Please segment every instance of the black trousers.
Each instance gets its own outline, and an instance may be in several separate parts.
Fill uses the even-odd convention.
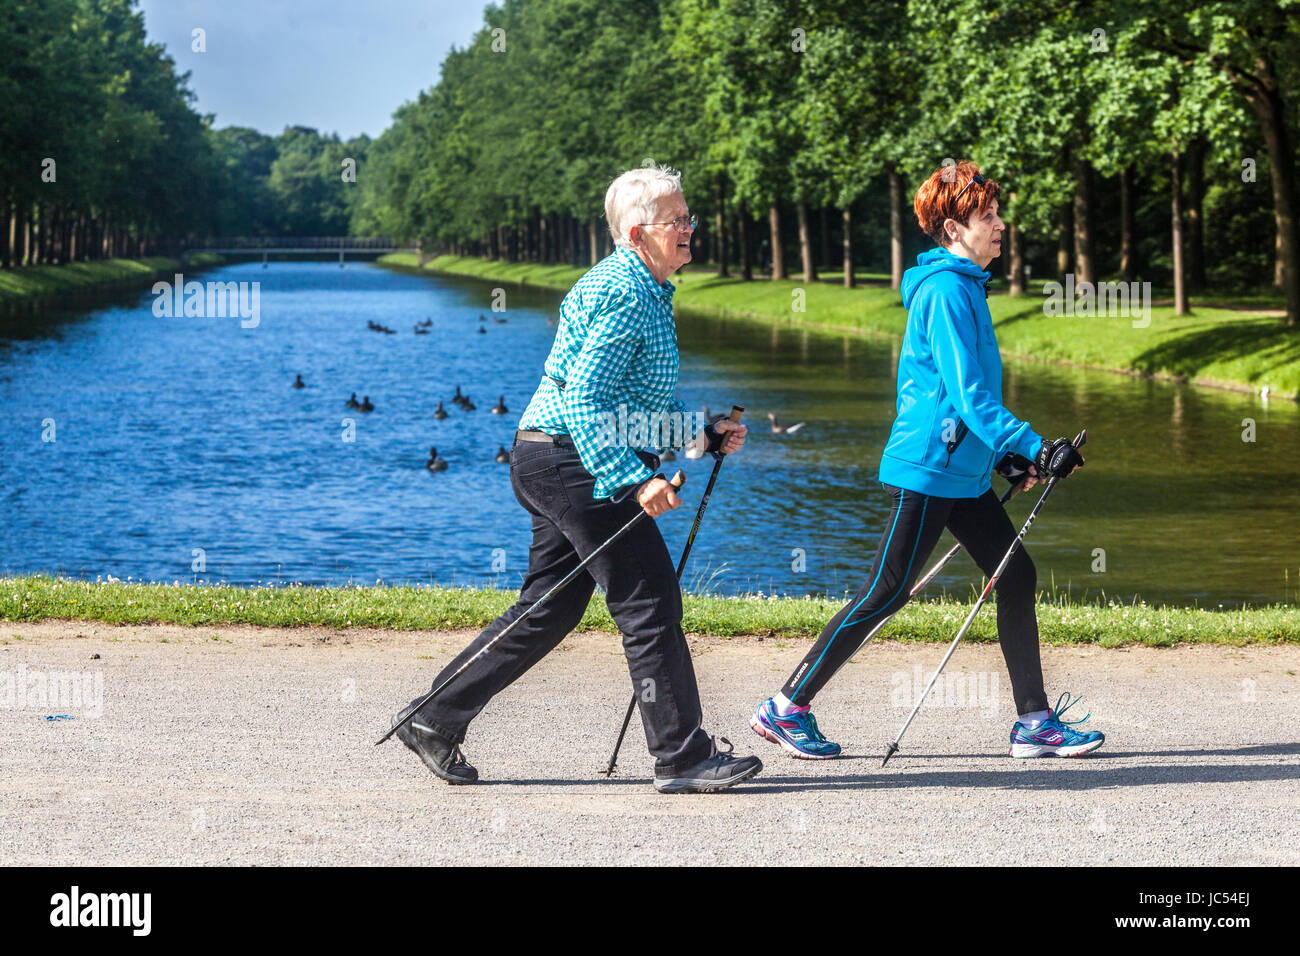
[[[979,498],[955,499],[930,496],[885,485],[893,499],[890,516],[868,578],[855,597],[826,626],[816,642],[781,690],[795,705],[808,705],[833,674],[856,652],[875,625],[902,607],[946,526],[987,577],[995,571],[1017,533],[997,496],[991,489]],[[1035,605],[1037,571],[1022,545],[1016,552],[996,586],[999,641],[1010,676],[1018,714],[1048,709],[1040,661]]]
[[[585,572],[495,646],[420,711],[424,722],[453,741],[462,742],[468,724],[498,692],[510,685],[560,643],[579,623],[597,583],[603,588],[610,613],[622,633],[624,649],[649,748],[660,774],[684,770],[710,755],[711,740],[701,727],[702,713],[696,678],[681,624],[682,603],[674,565],[654,520],[647,517],[586,568]],[[436,687],[642,509],[631,495],[620,503],[593,499],[594,479],[584,468],[573,446],[517,441],[512,445],[510,472],[514,494],[533,520],[528,569],[518,601],[491,624],[433,680]],[[564,720],[563,707],[539,708],[547,719]],[[611,731],[619,713],[610,711]]]

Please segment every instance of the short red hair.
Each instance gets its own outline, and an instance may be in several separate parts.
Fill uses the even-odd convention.
[[[946,164],[937,169],[921,184],[914,197],[914,209],[918,223],[925,234],[941,245],[947,245],[948,239],[943,228],[944,220],[951,219],[965,226],[971,215],[986,207],[1000,196],[1000,184],[987,177],[983,184],[973,184],[954,202],[959,192],[971,182],[973,176],[981,172],[978,166],[969,160],[962,160],[953,165]]]

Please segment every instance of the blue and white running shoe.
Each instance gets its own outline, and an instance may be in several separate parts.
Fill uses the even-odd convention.
[[[792,756],[802,759],[831,759],[840,755],[842,749],[838,744],[828,741],[820,731],[810,708],[783,717],[778,713],[772,698],[768,698],[758,708],[751,719],[750,726],[759,736],[779,745]]]
[[[1072,757],[1087,754],[1102,746],[1105,740],[1104,735],[1098,731],[1078,732],[1072,727],[1090,718],[1090,714],[1075,721],[1061,721],[1060,716],[1081,698],[1070,699],[1068,693],[1063,693],[1058,699],[1056,707],[1049,710],[1049,717],[1034,730],[1029,730],[1018,720],[1012,727],[1009,755],[1016,758],[1026,758],[1046,756]],[[1062,700],[1067,701],[1062,708]]]

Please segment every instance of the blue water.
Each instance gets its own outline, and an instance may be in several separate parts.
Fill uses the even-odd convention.
[[[0,328],[0,484],[6,509],[0,531],[0,570],[172,581],[490,584],[516,588],[526,567],[529,521],[512,496],[507,466],[492,459],[510,440],[553,338],[558,295],[506,289],[505,324],[493,321],[491,285],[421,276],[362,263],[237,264],[204,273],[203,280],[260,282],[260,324],[243,329],[238,318],[157,318],[148,291],[103,307],[10,318]],[[1028,538],[1042,584],[1120,597],[1210,605],[1295,599],[1297,569],[1295,516],[1300,509],[1300,482],[1290,456],[1300,440],[1300,419],[1293,404],[1031,363],[1007,363],[1007,403],[1045,430],[1062,433],[1089,426],[1088,468],[1053,495]],[[887,510],[874,473],[893,415],[895,355],[888,340],[851,339],[679,316],[683,398],[723,411],[733,401],[746,405],[753,438],[724,468],[685,578],[688,586],[728,592],[843,593],[866,575]],[[675,554],[682,546],[712,462],[677,461],[689,475],[684,508],[659,521]],[[964,593],[979,577],[963,557],[932,588]],[[809,423],[795,435],[772,436],[764,415]],[[344,407],[350,393],[370,397],[377,409],[369,415]],[[479,406],[467,414],[448,402],[458,384]],[[433,475],[423,467],[432,444],[451,467]],[[1242,443],[1240,421],[1257,420],[1257,442]],[[414,324],[432,317],[431,335],[414,335]],[[440,423],[431,414],[440,398],[451,416]],[[367,320],[392,327],[394,336],[367,330]],[[1105,551],[1106,572],[1095,572],[1095,548]],[[488,413],[502,394],[511,414]],[[1011,506],[1014,520],[1029,512],[1027,500]]]

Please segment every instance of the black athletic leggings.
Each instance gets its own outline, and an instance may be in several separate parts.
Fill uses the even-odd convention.
[[[781,690],[795,705],[809,705],[821,688],[859,648],[873,627],[903,606],[945,527],[949,529],[986,576],[993,574],[1017,533],[996,495],[991,489],[978,498],[941,498],[885,485],[893,499],[890,516],[867,580],[853,600],[830,620],[813,646]],[[1010,676],[1018,714],[1048,709],[1040,662],[1035,606],[1036,570],[1023,546],[1019,547],[996,586],[998,636]]]

